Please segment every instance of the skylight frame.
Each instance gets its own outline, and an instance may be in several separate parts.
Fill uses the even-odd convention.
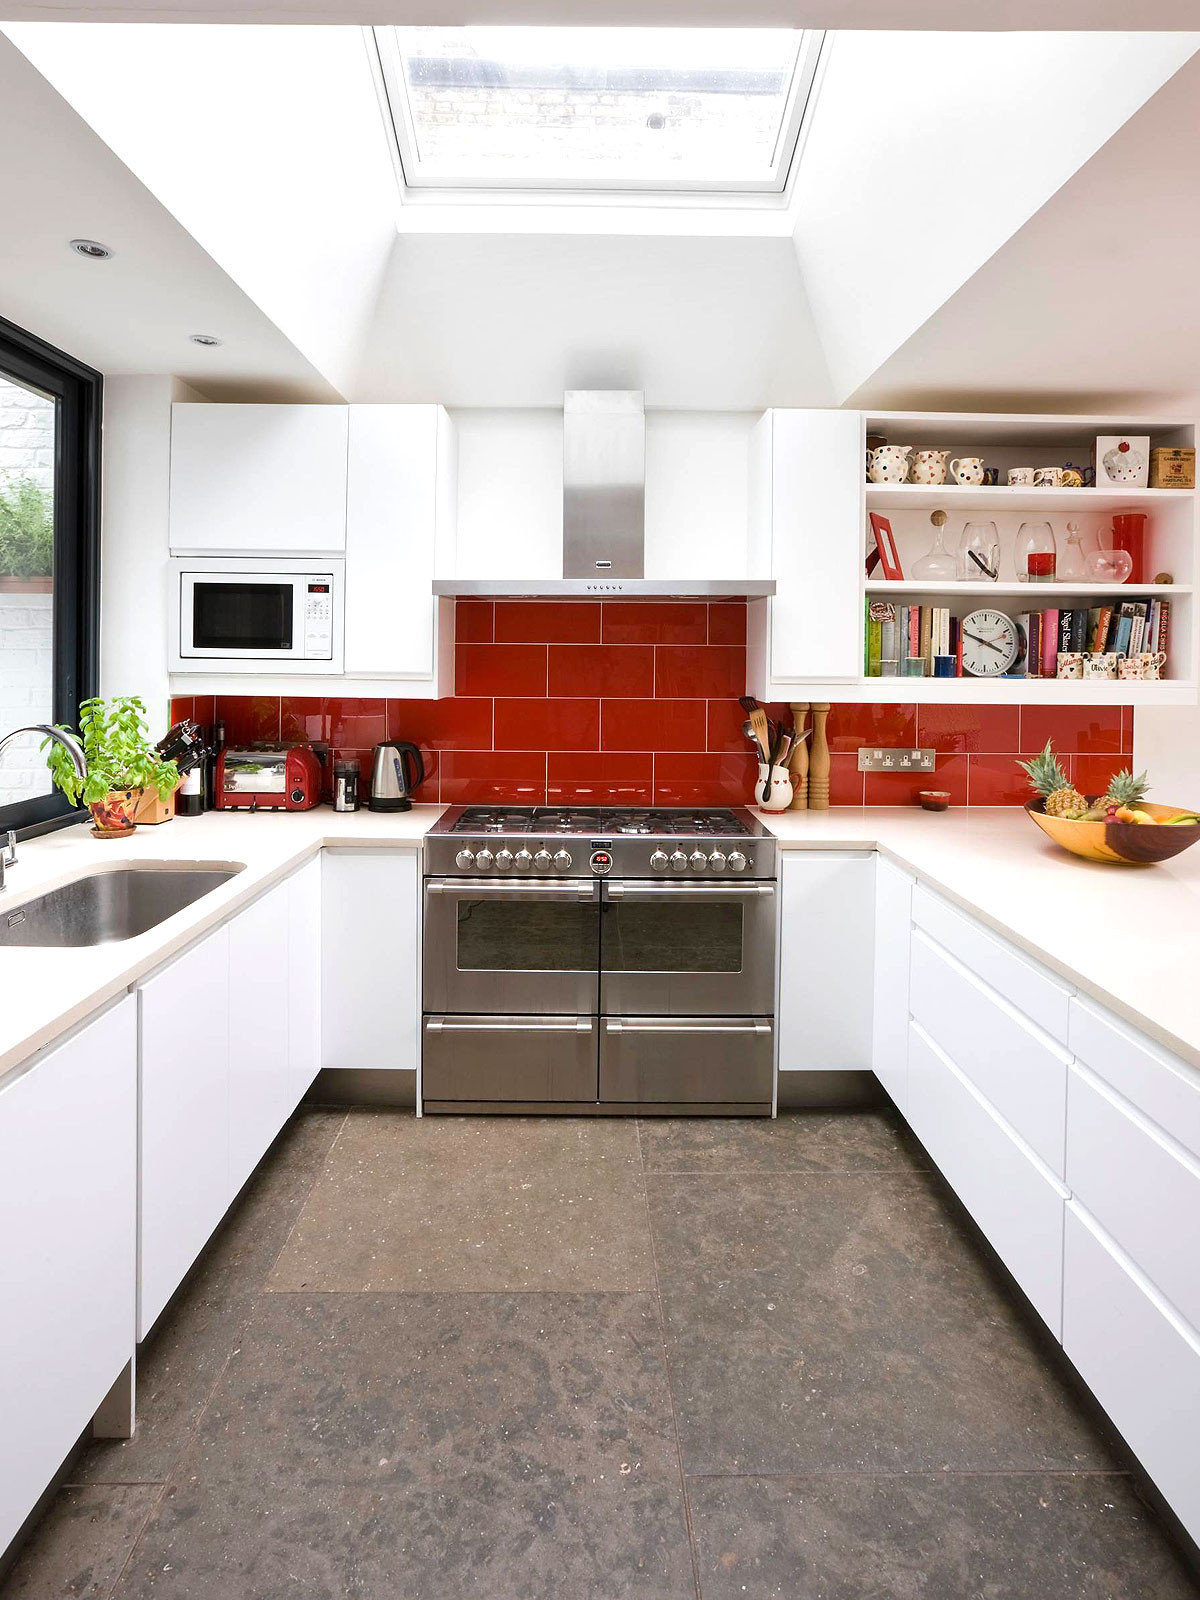
[[[507,179],[490,172],[447,174],[422,172],[417,152],[417,133],[407,90],[402,53],[394,26],[386,25],[364,28],[377,71],[377,81],[383,110],[393,137],[393,157],[405,201],[562,203],[703,204],[735,203],[773,206],[786,204],[804,137],[825,37],[822,30],[796,29],[799,42],[769,174],[750,179],[672,177],[668,183],[657,177],[564,176],[539,178],[536,182]]]

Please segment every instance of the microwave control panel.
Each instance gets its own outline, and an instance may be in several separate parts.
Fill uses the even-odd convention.
[[[333,618],[333,583],[331,575],[307,578],[304,611],[304,654],[310,658],[328,658],[332,656]]]

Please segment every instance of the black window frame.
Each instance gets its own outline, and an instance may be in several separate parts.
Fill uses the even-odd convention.
[[[103,381],[100,373],[0,316],[0,375],[53,398],[55,405],[53,604],[53,721],[77,728],[80,702],[99,693],[101,445]],[[83,814],[56,789],[51,794],[0,805],[0,833],[13,828],[21,837],[69,824]],[[0,737],[12,730],[0,728]]]

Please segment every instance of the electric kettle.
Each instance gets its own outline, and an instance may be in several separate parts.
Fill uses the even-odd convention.
[[[371,811],[388,812],[405,811],[412,807],[412,792],[419,787],[425,776],[424,764],[419,750],[415,745],[405,742],[382,743],[374,747],[368,806]]]

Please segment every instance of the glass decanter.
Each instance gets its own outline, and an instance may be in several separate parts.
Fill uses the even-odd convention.
[[[960,581],[997,582],[999,575],[999,541],[996,523],[991,520],[966,522],[958,551],[957,576]]]
[[[936,510],[931,513],[930,520],[935,530],[933,543],[928,553],[913,564],[912,573],[913,578],[934,582],[953,581],[956,575],[957,565],[955,557],[946,547],[944,540],[944,530],[948,515],[944,511]]]
[[[1017,580],[1021,582],[1054,580],[1056,570],[1057,547],[1051,524],[1046,521],[1027,521],[1020,524],[1014,546],[1014,563]]]
[[[1087,580],[1083,536],[1078,522],[1070,521],[1066,525],[1067,536],[1066,547],[1059,558],[1057,574],[1059,580],[1067,582],[1082,582]]]

